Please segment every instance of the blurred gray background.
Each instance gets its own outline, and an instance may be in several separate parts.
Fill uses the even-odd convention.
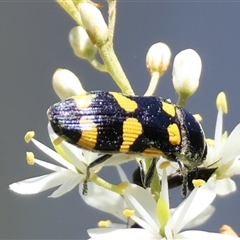
[[[47,199],[54,189],[36,195],[26,196],[15,194],[8,189],[9,184],[23,179],[41,175],[47,172],[36,166],[28,166],[25,161],[25,151],[33,151],[38,158],[49,160],[46,156],[30,144],[26,144],[23,139],[24,134],[29,130],[35,130],[37,139],[51,147],[46,128],[47,124],[46,111],[48,107],[59,100],[52,89],[51,78],[56,68],[68,68],[78,76],[86,90],[119,90],[109,76],[95,70],[86,62],[75,57],[68,43],[68,33],[75,23],[55,2],[45,1],[10,1],[0,3],[0,140],[1,163],[0,172],[0,238],[14,239],[87,239],[86,229],[95,227],[98,221],[104,219],[116,219],[104,213],[86,206],[79,196],[77,189],[57,199]],[[240,16],[239,12],[240,2],[206,1],[202,2],[188,1],[177,2],[169,1],[146,1],[119,1],[118,8],[115,38],[115,49],[118,56],[136,94],[143,94],[148,86],[149,76],[145,66],[145,56],[148,49],[153,43],[160,41],[167,43],[172,51],[172,59],[180,51],[187,48],[193,48],[200,54],[203,64],[200,88],[187,104],[186,108],[194,113],[198,112],[204,117],[203,124],[207,137],[213,137],[217,112],[215,105],[215,98],[220,91],[226,91],[229,105],[229,114],[224,117],[224,129],[231,131],[240,121],[239,95],[240,87]],[[213,202],[217,210],[211,219],[198,229],[216,232],[222,224],[230,224],[240,235],[239,222],[240,211],[239,202],[239,191],[227,196],[218,198]],[[177,96],[172,87],[170,66],[155,94],[176,101]],[[102,175],[108,180],[117,182],[115,168],[108,167],[104,169]],[[180,187],[171,193],[171,204],[174,208],[181,200]],[[123,165],[129,177],[137,165],[133,163]],[[107,8],[104,1],[105,6],[102,10],[106,17]],[[240,185],[240,179],[235,177],[236,182]]]

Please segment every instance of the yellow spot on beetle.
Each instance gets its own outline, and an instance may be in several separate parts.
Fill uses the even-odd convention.
[[[92,102],[93,99],[96,98],[96,94],[83,93],[78,95],[77,95],[70,98],[70,99],[74,99],[76,101],[77,107],[79,110],[83,110],[88,108]]]
[[[26,143],[29,143],[35,135],[35,132],[33,131],[29,131],[25,134],[24,139]]]
[[[142,135],[142,127],[141,123],[139,123],[137,119],[133,118],[127,118],[123,123],[123,142],[120,149],[120,152],[128,152],[129,150],[129,148],[134,142],[141,133]]]
[[[135,101],[128,98],[127,97],[115,92],[109,92],[117,101],[121,108],[123,108],[125,111],[130,112],[134,112],[137,108],[138,106],[136,102]]]
[[[162,109],[168,114],[173,117],[175,117],[176,114],[175,107],[173,104],[165,102],[162,102]]]
[[[178,125],[174,123],[175,124],[170,124],[167,129],[169,136],[169,142],[173,145],[179,145],[181,141],[181,137]]]
[[[82,129],[82,133],[80,138],[77,143],[79,146],[86,149],[91,150],[95,147],[97,140],[98,133],[96,124],[86,117],[82,117],[80,120],[80,125]]]
[[[163,156],[164,154],[161,150],[154,148],[148,148],[144,150],[141,154],[142,156],[149,157],[156,157]]]
[[[35,161],[34,160],[35,158],[33,152],[26,152],[26,159],[28,164],[30,165],[34,165]]]

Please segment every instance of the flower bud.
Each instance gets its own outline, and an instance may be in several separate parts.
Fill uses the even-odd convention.
[[[77,76],[70,71],[66,69],[64,69],[58,68],[55,72],[52,79],[52,84],[55,91],[61,100],[63,100],[74,95],[77,95],[82,93],[86,91],[83,89],[81,84]]]
[[[154,72],[159,72],[161,76],[162,75],[163,75],[167,69],[168,68],[171,56],[171,52],[169,48],[166,44],[159,42],[154,44],[149,48],[149,49],[146,56],[146,66],[151,75],[153,71]]]
[[[88,34],[89,37],[94,45],[96,45],[94,44],[100,45],[108,39],[108,28],[102,15],[99,9],[95,6],[89,2],[83,2],[78,5],[78,9],[82,20],[83,26]]]
[[[174,60],[173,65],[172,78],[174,87],[176,91],[179,95],[184,95],[185,97],[186,98],[194,94],[197,89],[199,85],[199,81],[202,67],[201,59],[197,52],[192,49],[186,49],[177,54]]]
[[[72,28],[70,32],[69,33],[69,41],[75,55],[81,58],[91,60],[93,59],[97,51],[97,47],[93,45],[86,32],[84,28],[80,26],[75,26],[77,27]]]

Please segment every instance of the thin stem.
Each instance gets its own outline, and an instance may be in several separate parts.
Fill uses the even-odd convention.
[[[65,0],[67,1],[60,0],[56,0],[56,2],[71,16],[81,27],[82,25],[82,23],[79,12],[75,5],[73,1]]]
[[[99,50],[99,53],[103,60],[109,74],[111,75],[113,79],[122,91],[122,92],[127,94],[134,95],[134,92],[122,68],[120,64],[112,46],[113,45],[108,43],[110,42],[107,42],[102,45],[103,46],[98,46]]]
[[[109,14],[108,21],[109,37],[109,41],[112,42],[113,42],[114,32],[115,28],[116,16],[116,6],[117,0],[108,0],[108,16]]]
[[[96,59],[93,59],[89,61],[93,67],[102,72],[107,72],[106,66],[103,64],[99,63]]]
[[[159,72],[156,71],[152,73],[151,76],[150,82],[147,90],[144,95],[145,96],[152,96],[154,93],[157,87],[161,76]]]
[[[177,103],[178,106],[183,107],[186,105],[186,102],[188,98],[188,96],[182,94],[180,95],[179,95]]]

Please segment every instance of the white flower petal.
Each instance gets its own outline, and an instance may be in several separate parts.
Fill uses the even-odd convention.
[[[240,147],[239,143],[240,129],[240,124],[238,124],[231,133],[224,144],[220,151],[219,156],[221,157],[221,161],[224,160],[230,160],[234,159],[238,156],[240,155]]]
[[[176,234],[181,231],[182,228],[189,222],[196,217],[208,207],[214,199],[216,195],[215,191],[214,190],[214,184],[212,181],[208,181],[204,186],[197,188],[194,189],[187,199],[180,204],[177,208],[173,214],[171,221],[172,226],[174,226],[174,234]]]
[[[206,222],[213,214],[215,210],[215,209],[216,208],[211,205],[209,206],[201,213],[195,218],[191,221],[186,224],[185,227],[185,228],[189,228],[189,229],[200,225]]]
[[[119,153],[120,154],[115,154],[111,156],[111,157],[101,164],[99,165],[102,166],[116,166],[120,164],[125,163],[134,159],[134,155],[125,154]]]
[[[66,170],[66,169],[56,165],[37,159],[34,159],[34,163],[48,169],[52,171],[59,172],[65,170]]]
[[[215,141],[214,150],[215,152],[219,152],[220,146],[221,148],[222,133],[223,117],[223,113],[221,109],[219,109],[216,122],[215,130],[214,143]]]
[[[150,233],[154,236],[156,237],[153,239],[158,239],[159,236],[160,238],[159,233],[159,232],[154,229],[153,228],[151,224],[150,222],[150,224],[137,216],[133,215],[132,217],[131,215],[131,219],[140,226],[144,229]]]
[[[52,193],[49,197],[54,198],[60,197],[61,196],[65,194],[70,191],[76,186],[83,180],[84,176],[79,174],[74,174],[76,175],[75,177],[71,176],[68,181],[67,181],[60,186],[57,190]]]
[[[108,240],[118,239],[131,240],[135,239],[142,240],[155,239],[155,240],[157,239],[153,236],[147,231],[143,229],[139,228],[129,228],[123,229],[105,228],[97,228],[93,229],[88,229],[88,233],[91,238],[91,239]]]
[[[226,195],[232,192],[236,191],[237,187],[236,188],[236,183],[232,180],[229,178],[225,178],[223,179],[219,179],[215,180],[216,190],[217,194],[220,195]]]
[[[159,227],[158,226],[158,219],[156,213],[156,203],[150,192],[149,192],[145,189],[133,184],[129,184],[127,188],[125,190],[125,199],[129,209],[135,209],[135,214],[143,219],[151,225],[154,230],[154,231],[158,231]]]
[[[205,239],[218,240],[235,240],[239,239],[239,238],[228,235],[218,233],[214,233],[202,231],[185,231],[180,233],[175,236],[175,239],[188,239],[201,240]]]
[[[100,155],[97,153],[82,149],[83,156],[85,160],[85,163],[88,165],[95,159]]]
[[[88,185],[88,191],[86,196],[82,194],[82,188],[81,184],[79,187],[79,191],[82,198],[87,204],[102,211],[107,212],[114,215],[124,221],[126,221],[126,217],[123,214],[123,210],[126,209],[126,205],[124,200],[122,196],[114,192],[105,189],[93,183],[89,182]]]
[[[33,178],[28,179],[18,182],[14,183],[9,186],[12,191],[22,194],[35,194],[49,189],[60,185],[66,181],[66,177],[70,176],[69,175],[69,170],[65,170],[67,171],[56,172]]]
[[[61,143],[61,147],[65,153],[71,161],[72,164],[83,173],[84,173],[86,169],[86,165],[84,165],[85,159],[82,154],[82,150],[64,141],[64,142]]]
[[[240,174],[240,160],[238,156],[234,161],[234,162],[227,171],[228,176],[231,176]]]
[[[212,165],[213,163],[215,168],[216,165],[217,167],[218,162],[216,162],[215,156],[214,147],[212,147],[208,146],[207,152],[207,156],[205,161],[203,162],[203,166],[206,167],[208,167]],[[217,160],[219,160],[218,158]]]

